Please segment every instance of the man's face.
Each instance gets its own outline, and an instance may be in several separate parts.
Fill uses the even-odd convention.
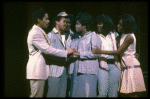
[[[102,28],[103,24],[102,22],[100,23],[98,23],[97,26],[97,33],[101,33]]]
[[[83,29],[81,24],[77,19],[75,27],[76,29],[76,31],[79,35],[81,33]]]
[[[60,18],[62,19],[58,22],[58,20],[56,23],[58,26],[60,30],[61,32],[62,30],[62,32],[66,30],[67,26],[67,19],[63,17],[64,18]]]
[[[69,18],[68,17],[66,21],[67,25],[65,31],[68,32],[69,32],[70,26],[71,28],[71,23]]]
[[[123,22],[121,18],[117,26],[118,33],[119,32],[123,32],[123,27],[122,26]]]
[[[38,20],[40,27],[44,29],[48,27],[49,26],[49,22],[50,22],[48,18],[49,18],[47,12],[43,18],[43,20],[38,19]]]

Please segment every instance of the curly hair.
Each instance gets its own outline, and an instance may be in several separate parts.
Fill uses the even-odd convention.
[[[100,14],[102,15],[97,15],[95,21],[96,25],[102,23],[103,23],[104,18],[105,18],[104,14]]]
[[[96,23],[95,21],[96,24],[103,23],[102,31],[106,31],[104,32],[109,33],[111,31],[115,30],[115,26],[110,16],[102,14],[97,16],[96,17],[96,21],[95,19]]]
[[[37,11],[33,12],[32,16],[32,20],[33,24],[37,24],[38,23],[37,19],[40,18],[38,19],[43,20],[43,18],[47,12],[44,10],[35,10]]]
[[[137,29],[137,25],[133,16],[129,14],[123,14],[119,16],[119,20],[123,19],[121,20],[123,21],[122,26],[125,34],[126,33],[134,33]]]
[[[87,31],[90,31],[93,25],[93,19],[91,15],[89,13],[85,12],[81,12],[79,13],[78,13],[76,17],[76,22],[77,20],[83,25],[81,26],[86,26]]]

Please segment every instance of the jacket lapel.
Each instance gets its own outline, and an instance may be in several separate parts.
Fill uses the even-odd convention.
[[[56,36],[60,41],[61,43],[64,47],[65,49],[65,47],[59,34],[54,32],[53,30],[54,34],[55,36],[56,34]]]

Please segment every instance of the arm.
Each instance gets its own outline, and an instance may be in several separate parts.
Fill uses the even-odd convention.
[[[48,40],[49,40],[50,44],[53,47],[60,50],[61,47],[60,46],[62,46],[62,44],[60,43],[60,40],[57,38],[57,35],[54,34],[54,32],[51,32],[47,34]],[[62,57],[58,57],[58,56],[51,56],[51,57],[49,57],[49,59],[54,60],[59,62],[64,62],[67,61],[67,59],[65,60],[65,58]],[[70,52],[71,50],[75,50],[70,48],[70,46],[67,49],[68,52]],[[59,42],[58,42],[59,41]],[[70,49],[71,49],[71,50]],[[63,50],[64,51],[64,50]]]
[[[42,52],[46,54],[60,57],[65,57],[66,59],[68,52],[66,50],[62,50],[56,49],[51,46],[48,45],[43,35],[41,35],[43,34],[38,32],[33,35],[33,40],[32,41],[33,45],[37,48]]]
[[[92,53],[92,49],[96,46],[98,46],[99,49],[101,45],[101,41],[99,37],[95,34],[93,34],[91,40],[91,50],[86,51],[78,53],[80,54],[80,59],[95,59],[99,57],[99,55],[98,54],[94,54]]]
[[[102,54],[116,55],[120,55],[120,53],[121,53],[126,49],[127,49],[130,44],[133,43],[133,36],[132,38],[129,34],[125,39],[123,43],[118,49],[118,50],[113,51],[109,51],[101,50],[97,48],[92,50],[93,53]]]

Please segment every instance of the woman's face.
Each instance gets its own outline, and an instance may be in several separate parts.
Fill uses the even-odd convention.
[[[78,34],[82,33],[83,29],[81,24],[77,19],[75,27],[77,33],[80,33]]]
[[[120,19],[118,24],[117,27],[118,32],[123,32],[123,27],[122,26],[123,22],[122,19]]]
[[[68,32],[69,32],[69,31],[71,27],[71,23],[69,18],[65,18],[67,19],[66,22],[67,23],[66,30],[64,31]]]
[[[102,32],[101,30],[102,30],[103,25],[102,21],[101,23],[98,23],[97,26],[97,32],[98,34]]]

